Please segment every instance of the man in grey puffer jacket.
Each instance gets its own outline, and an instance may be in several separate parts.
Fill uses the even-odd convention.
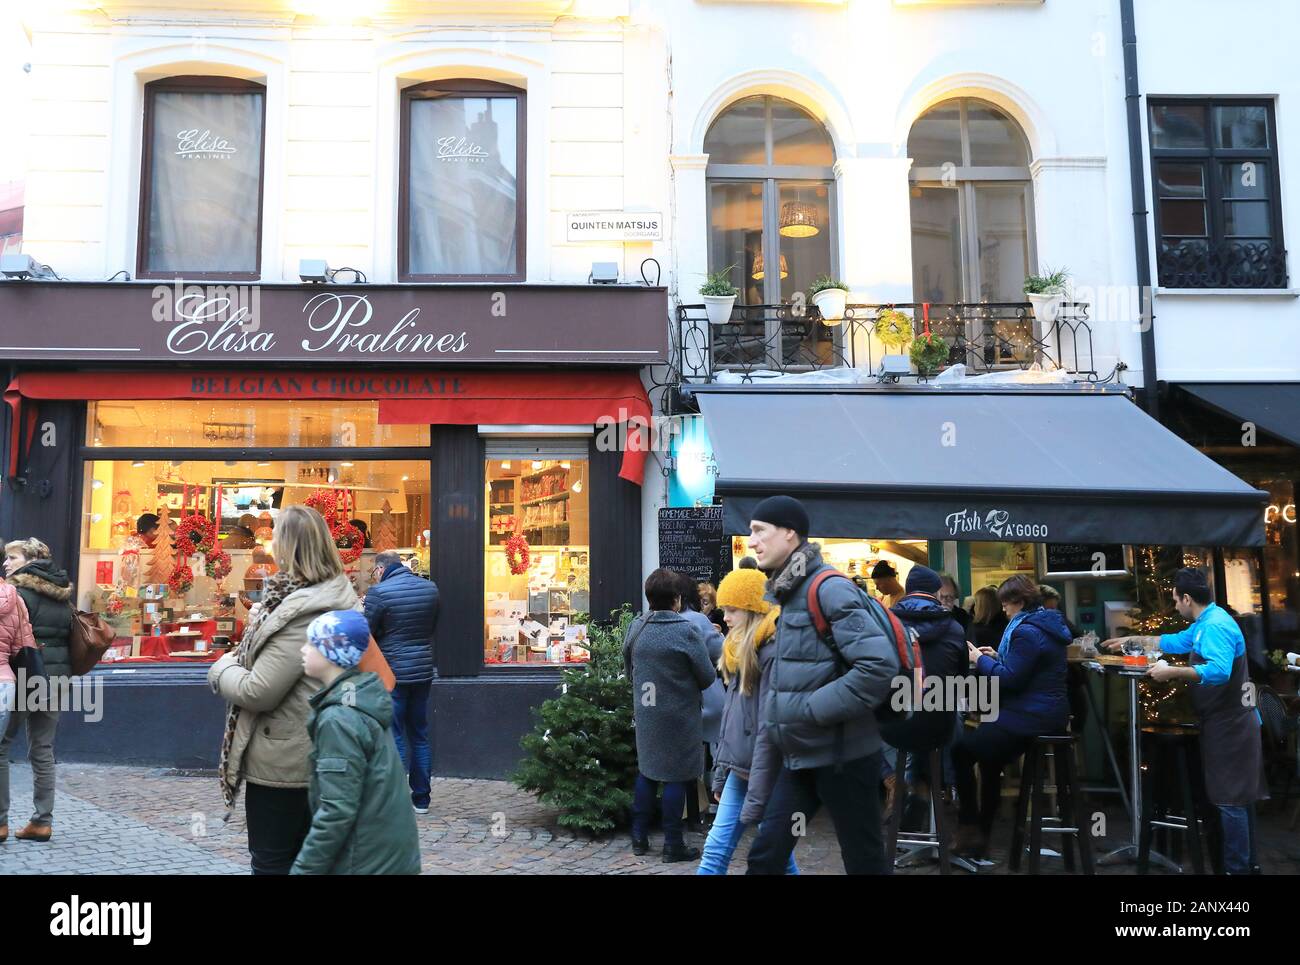
[[[819,545],[807,542],[810,518],[801,503],[788,496],[774,496],[759,503],[752,515],[749,545],[769,578],[767,598],[782,607],[754,759],[781,757],[781,769],[767,802],[747,797],[740,818],[746,823],[762,819],[748,858],[748,874],[784,874],[795,845],[822,803],[831,811],[847,874],[888,874],[893,868],[883,853],[880,810],[881,738],[873,710],[888,699],[900,664],[886,623],[851,581],[832,577],[820,586],[819,601],[840,656],[818,635],[807,605],[808,580],[831,567],[823,561]]]

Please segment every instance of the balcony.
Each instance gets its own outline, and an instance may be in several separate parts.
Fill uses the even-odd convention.
[[[877,320],[886,309],[896,309],[911,317],[914,333],[923,331],[926,305],[910,304],[850,304],[842,324],[826,325],[813,307],[800,314],[794,305],[736,306],[728,324],[710,325],[703,305],[678,305],[676,338],[673,350],[677,381],[689,383],[713,382],[721,372],[734,373],[747,383],[758,375],[813,371],[848,366],[874,374],[884,354],[906,353],[907,349],[886,348],[874,333]],[[930,331],[949,343],[948,365],[963,364],[969,374],[1028,368],[1036,363],[1044,369],[1063,370],[1085,380],[1096,381],[1088,303],[1066,302],[1054,322],[1035,319],[1030,303],[928,304]]]
[[[1268,242],[1250,243],[1227,241],[1211,244],[1201,241],[1185,241],[1176,245],[1162,244],[1157,265],[1159,285],[1163,288],[1178,289],[1286,289],[1288,282],[1285,250]]]

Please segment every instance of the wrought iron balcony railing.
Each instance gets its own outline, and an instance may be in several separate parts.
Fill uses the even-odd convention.
[[[1196,241],[1184,241],[1174,245],[1162,244],[1158,260],[1158,278],[1160,287],[1184,289],[1256,289],[1287,288],[1286,250],[1268,242],[1252,243],[1225,241],[1214,244]]]
[[[1055,320],[1036,319],[1029,303],[993,303],[848,305],[843,322],[828,326],[813,307],[800,314],[794,305],[736,306],[729,323],[710,325],[703,305],[678,305],[674,363],[679,382],[712,382],[720,371],[734,372],[748,382],[758,372],[788,373],[848,366],[874,372],[885,353],[906,353],[906,348],[886,347],[876,333],[876,323],[885,309],[896,309],[911,317],[914,334],[924,330],[926,309],[931,333],[944,339],[949,345],[948,365],[963,364],[972,375],[1002,369],[1027,368],[1036,363],[1047,369],[1061,369],[1086,379],[1096,379],[1087,303],[1065,302]]]

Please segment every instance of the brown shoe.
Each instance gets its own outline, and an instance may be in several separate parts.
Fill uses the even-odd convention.
[[[52,826],[48,825],[38,825],[34,823],[28,823],[28,825],[15,834],[15,838],[21,840],[28,840],[42,842],[48,842],[52,835]]]
[[[966,858],[984,858],[988,850],[988,839],[979,826],[972,824],[963,824],[958,827],[952,849],[955,855]]]
[[[7,823],[0,824],[0,844],[6,841],[9,835],[9,829]]]

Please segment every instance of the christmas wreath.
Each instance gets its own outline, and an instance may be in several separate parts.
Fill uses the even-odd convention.
[[[886,347],[901,350],[913,340],[912,318],[897,309],[883,309],[874,324],[874,333]]]
[[[203,515],[196,512],[182,517],[176,531],[175,545],[182,558],[186,558],[197,552],[208,553],[214,548],[216,540],[216,527]]]
[[[339,522],[338,499],[338,493],[333,490],[322,490],[315,491],[308,496],[304,502],[306,506],[316,510],[325,520],[328,527],[333,531]]]
[[[169,588],[177,595],[183,595],[192,588],[194,579],[193,570],[187,565],[181,563],[173,572],[168,581]]]
[[[364,534],[354,525],[347,522],[339,522],[332,529],[332,535],[335,545],[339,549],[341,558],[345,566],[356,562],[362,555],[364,548]]]
[[[232,569],[232,561],[230,556],[225,550],[217,549],[205,555],[205,572],[208,577],[220,581],[229,575]]]
[[[518,534],[510,536],[505,545],[506,556],[511,573],[519,576],[527,571],[530,564],[529,544],[523,536]]]

